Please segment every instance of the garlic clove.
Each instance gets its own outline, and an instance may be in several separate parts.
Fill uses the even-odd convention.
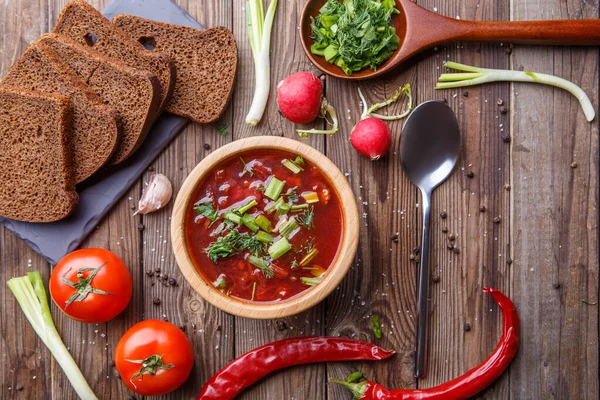
[[[152,174],[150,181],[143,190],[138,205],[138,209],[134,215],[138,214],[147,214],[158,210],[164,207],[171,199],[173,192],[171,183],[165,175],[161,174]]]

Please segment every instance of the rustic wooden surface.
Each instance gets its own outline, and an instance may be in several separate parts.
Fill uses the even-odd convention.
[[[326,94],[340,114],[341,131],[331,138],[313,137],[308,142],[328,155],[347,174],[362,212],[361,241],[353,269],[328,299],[304,314],[278,321],[256,321],[230,316],[207,304],[182,281],[169,244],[169,209],[150,215],[131,217],[132,208],[150,171],[125,196],[82,246],[107,248],[119,254],[130,267],[134,282],[134,297],[127,311],[108,324],[87,325],[70,320],[52,307],[58,329],[99,399],[126,399],[130,394],[111,365],[114,346],[127,327],[144,318],[165,318],[178,325],[184,325],[196,352],[196,366],[183,388],[163,398],[194,398],[203,382],[234,357],[268,341],[300,335],[337,335],[373,341],[369,318],[375,312],[384,323],[382,346],[397,349],[398,355],[388,362],[317,364],[279,372],[244,392],[243,399],[351,399],[348,391],[327,382],[327,377],[341,377],[359,368],[367,376],[391,387],[428,387],[450,379],[478,364],[494,347],[501,329],[498,309],[480,289],[491,284],[512,297],[521,316],[522,348],[507,373],[480,397],[494,399],[597,399],[599,395],[598,354],[598,195],[599,149],[598,122],[587,123],[575,99],[561,90],[532,85],[500,83],[460,90],[434,91],[433,86],[447,59],[489,67],[521,69],[557,74],[583,86],[597,109],[599,100],[598,49],[472,44],[447,45],[430,51],[383,79],[358,84],[371,102],[390,94],[399,86],[410,81],[417,101],[446,98],[459,117],[464,142],[459,167],[446,183],[434,193],[432,228],[432,269],[434,279],[431,291],[431,329],[428,378],[417,382],[412,376],[416,301],[416,265],[408,259],[419,238],[419,196],[402,173],[397,153],[402,122],[391,123],[395,146],[388,158],[375,162],[360,158],[347,142],[350,129],[360,116],[356,84],[325,78]],[[238,42],[240,62],[234,96],[223,118],[212,126],[189,125],[151,166],[170,177],[177,191],[187,174],[209,151],[236,139],[261,134],[296,137],[292,125],[278,114],[273,90],[263,124],[254,129],[243,122],[252,97],[253,69],[246,33],[244,4],[233,0],[177,0],[180,5],[205,26],[223,25],[232,29]],[[0,320],[0,399],[71,399],[76,397],[59,367],[29,326],[4,283],[8,279],[36,268],[47,279],[52,267],[7,231],[0,229],[0,297],[3,305]],[[599,17],[599,0],[418,0],[420,5],[448,16],[481,20],[570,19]],[[29,43],[50,29],[67,0],[24,0],[0,2],[0,77]],[[273,35],[272,58],[272,85],[293,71],[312,70],[299,45],[297,26],[304,1],[280,0]],[[179,281],[180,287],[165,286],[146,272],[157,270]],[[445,227],[457,236],[459,255],[448,250]],[[217,127],[230,123],[228,137],[217,135]],[[93,5],[100,9],[106,1],[93,0]],[[153,304],[155,296],[162,300],[160,307]],[[390,239],[397,232],[398,244]],[[508,112],[503,114],[499,98]],[[446,209],[447,219],[439,216]]]

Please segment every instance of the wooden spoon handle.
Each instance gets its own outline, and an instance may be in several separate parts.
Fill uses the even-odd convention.
[[[514,43],[555,45],[600,45],[600,19],[590,19],[586,20],[568,20],[534,21],[498,22],[456,21],[453,28],[452,41],[488,41]]]

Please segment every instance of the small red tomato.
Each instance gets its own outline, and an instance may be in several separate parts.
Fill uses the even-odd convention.
[[[90,323],[99,323],[108,321],[114,318],[126,308],[132,296],[132,281],[131,276],[124,262],[117,256],[108,250],[96,248],[76,250],[70,253],[61,259],[53,269],[50,279],[49,287],[52,299],[63,312],[73,319]]]
[[[190,374],[194,361],[193,349],[186,335],[176,326],[168,322],[157,320],[145,320],[134,325],[122,336],[116,347],[114,357],[116,367],[124,383],[131,389],[139,394],[152,396],[165,394],[176,389],[184,383]]]

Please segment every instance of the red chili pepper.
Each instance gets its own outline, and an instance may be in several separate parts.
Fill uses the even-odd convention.
[[[274,371],[292,366],[318,362],[325,362],[359,360],[382,360],[394,355],[395,351],[386,351],[375,345],[355,340],[329,337],[301,337],[277,341],[257,348],[235,359],[214,375],[203,387],[197,400],[224,400],[233,399],[247,387]]]
[[[486,288],[482,290],[490,294],[501,308],[503,319],[503,334],[494,352],[482,363],[461,376],[450,381],[434,387],[425,389],[401,389],[389,390],[374,382],[367,381],[356,383],[350,383],[343,381],[331,380],[344,386],[352,391],[356,399],[367,400],[420,400],[427,399],[460,400],[472,397],[494,382],[506,369],[514,357],[518,349],[519,335],[519,326],[518,315],[514,306],[510,299],[496,289]]]

